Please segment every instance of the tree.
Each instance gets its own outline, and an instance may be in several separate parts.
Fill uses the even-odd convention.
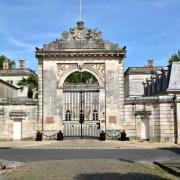
[[[14,69],[16,64],[14,60],[10,60],[10,59],[3,55],[0,55],[0,69],[3,69],[3,62],[6,60],[10,61],[9,62],[9,68],[13,69],[13,67]]]
[[[170,57],[168,62],[170,63],[168,64],[172,64],[172,62],[180,61],[180,51],[178,50],[179,51]]]
[[[68,76],[66,80],[64,81],[67,83],[71,83],[76,84],[83,83],[98,84],[98,81],[97,80],[91,73],[87,72],[77,72],[79,71],[75,72]]]
[[[28,78],[24,78],[23,76],[22,80],[18,81],[17,85],[23,87],[23,86],[27,86],[28,88],[28,95],[27,93],[28,98],[33,98],[33,97],[37,98],[38,96],[38,80],[37,76],[36,76],[33,74],[31,74]]]

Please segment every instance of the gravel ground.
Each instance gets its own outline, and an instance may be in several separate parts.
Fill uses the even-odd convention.
[[[10,171],[6,171],[0,179],[27,180],[56,180],[118,180],[122,179],[125,180],[138,180],[145,179],[143,180],[164,179],[177,179],[177,178],[167,173],[156,167],[141,164],[137,163],[117,160],[62,160],[58,161],[48,161],[36,162],[26,163],[22,166]]]

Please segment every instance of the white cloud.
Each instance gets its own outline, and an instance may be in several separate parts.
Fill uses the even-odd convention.
[[[8,40],[13,44],[18,47],[23,48],[29,51],[30,51],[34,50],[34,46],[30,44],[25,43],[21,41],[20,41],[12,36],[10,35],[8,35]]]
[[[10,34],[5,28],[2,24],[0,20],[0,27],[1,25],[0,34],[3,34],[5,37],[5,39],[17,47],[25,49],[26,51],[30,51],[34,50],[34,46],[31,44],[29,44],[19,40],[15,37]]]

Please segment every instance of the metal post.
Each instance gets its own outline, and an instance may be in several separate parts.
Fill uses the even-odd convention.
[[[80,0],[80,16],[79,14],[80,18],[79,16],[81,22],[82,20],[82,0]]]
[[[81,125],[81,139],[83,139],[82,130],[82,122]]]

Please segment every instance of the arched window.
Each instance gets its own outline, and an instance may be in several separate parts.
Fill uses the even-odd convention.
[[[68,110],[67,109],[65,116],[65,120],[67,121],[71,121],[71,112]]]
[[[98,119],[98,114],[97,110],[94,110],[93,113],[93,121],[97,121]]]

